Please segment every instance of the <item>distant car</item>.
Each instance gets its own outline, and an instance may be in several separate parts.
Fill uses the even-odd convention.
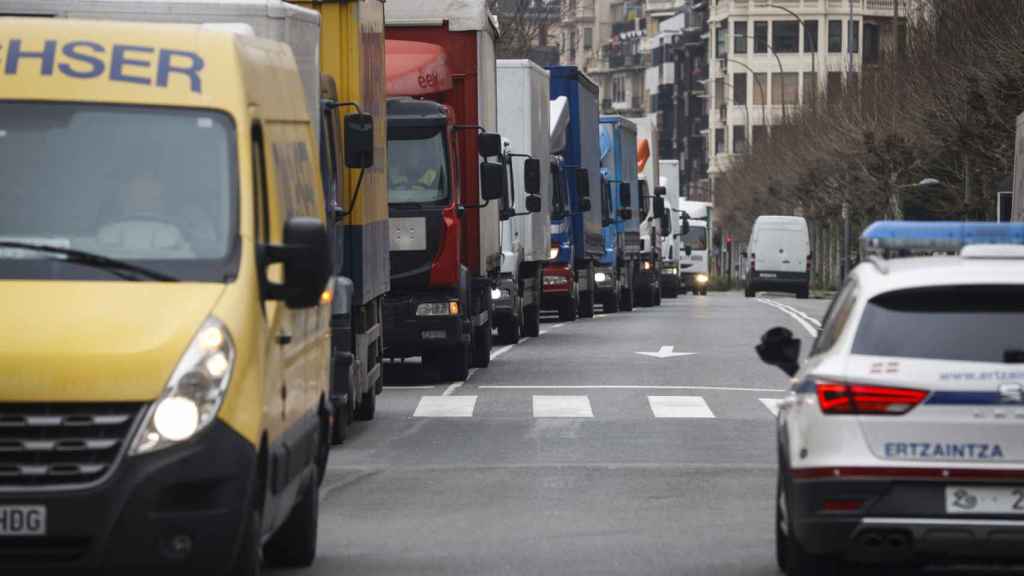
[[[845,562],[931,564],[1024,560],[1024,331],[1024,245],[968,245],[956,255],[871,260],[856,267],[832,304],[803,367],[798,366],[800,344],[785,327],[767,332],[757,350],[762,359],[794,376],[793,387],[778,412],[778,470],[775,529],[778,564],[790,576],[832,574]],[[930,232],[900,223],[887,223],[864,233],[876,248],[891,243],[903,251],[918,243],[930,250],[953,236],[969,244],[972,236],[993,243],[1003,237],[1021,244],[1024,224],[931,226]]]
[[[748,250],[749,269],[745,293],[746,297],[753,297],[758,290],[766,290],[792,292],[799,298],[807,298],[809,293],[810,269],[812,256],[807,223],[804,218],[792,216],[772,216],[766,215],[757,217],[752,229]]]

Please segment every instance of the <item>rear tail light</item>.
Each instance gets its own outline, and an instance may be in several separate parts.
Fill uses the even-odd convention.
[[[807,257],[806,260],[806,272],[810,274],[812,266],[812,261],[813,253],[809,252]]]
[[[756,267],[755,265],[756,261],[755,254],[751,252],[750,257],[750,269],[751,271],[755,271]]]
[[[848,384],[818,381],[816,387],[819,405],[824,414],[857,414],[900,415],[908,412],[925,399],[928,395],[927,391],[912,389],[870,385]]]

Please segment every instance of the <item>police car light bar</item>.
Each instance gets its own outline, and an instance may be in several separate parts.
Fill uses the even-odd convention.
[[[926,221],[880,221],[872,224],[861,234],[861,244],[865,251],[870,252],[938,252],[955,253],[960,251],[964,246],[980,244],[1003,244],[1024,245],[1024,223],[966,222]]]

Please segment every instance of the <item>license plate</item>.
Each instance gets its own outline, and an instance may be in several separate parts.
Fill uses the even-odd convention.
[[[946,498],[946,512],[950,514],[1009,514],[1024,515],[1024,486],[1018,487],[983,486],[947,486],[945,490]]]
[[[778,274],[772,273],[759,273],[760,277],[765,278],[776,278]]]
[[[20,505],[18,506],[0,506],[0,537],[7,536],[45,536],[47,529],[46,506],[30,505]]]

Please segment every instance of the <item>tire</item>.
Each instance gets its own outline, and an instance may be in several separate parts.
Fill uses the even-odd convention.
[[[513,317],[508,319],[500,324],[498,327],[498,335],[499,341],[503,344],[516,344],[520,339],[520,321]]]
[[[568,300],[561,305],[559,309],[559,321],[564,322],[570,322],[576,320],[577,303],[572,300]]]
[[[493,333],[491,321],[489,320],[475,330],[471,366],[479,368],[484,368],[488,366],[490,362],[490,355],[493,345]]]
[[[264,551],[267,561],[273,565],[291,568],[307,567],[313,564],[316,556],[319,509],[319,479],[315,477],[305,485],[300,499],[292,510],[287,519],[264,546]]]
[[[745,290],[745,297],[748,298],[752,298],[755,296],[755,292],[753,288],[748,286]]]
[[[254,506],[246,520],[234,565],[229,572],[230,576],[260,576],[262,572],[263,557],[262,536],[262,518],[260,510]]]
[[[781,572],[786,573],[787,568],[786,563],[786,551],[787,547],[786,536],[781,527],[781,523],[783,519],[782,510],[782,501],[781,496],[783,487],[781,469],[777,475],[777,479],[775,521],[775,554],[777,566]]]
[[[530,306],[525,308],[524,309],[524,327],[523,331],[526,337],[538,337],[540,330],[540,311],[538,306]]]
[[[372,388],[362,395],[360,404],[358,406],[354,411],[354,418],[358,421],[369,421],[373,420],[375,416],[376,398],[376,390]]]
[[[334,415],[331,433],[331,445],[341,445],[347,438],[347,430],[354,417],[354,412],[353,405],[355,397],[351,382],[349,381],[345,402],[334,406]]]
[[[662,297],[660,288],[652,288],[654,304],[654,306],[661,306],[662,302]]]
[[[632,311],[634,307],[633,296],[632,289],[623,289],[620,294],[620,307],[622,311]]]
[[[468,344],[460,343],[447,355],[439,355],[436,360],[440,369],[441,378],[446,381],[458,382],[463,381],[468,377],[469,369],[469,353]]]
[[[792,515],[787,511],[787,521],[789,525],[789,536],[783,535],[778,520],[776,524],[776,552],[777,562],[784,566],[783,570],[787,576],[839,576],[843,563],[837,559],[810,554],[803,548],[794,536],[792,525]],[[776,517],[781,516],[781,503],[777,496],[776,501]],[[778,480],[778,490],[784,490],[784,484],[780,473]],[[791,499],[786,497],[787,507]]]
[[[604,299],[603,306],[603,312],[606,314],[617,313],[620,308],[620,293],[616,292],[613,292]]]
[[[594,315],[594,307],[595,295],[593,290],[583,292],[580,296],[579,313],[579,318],[592,318]]]
[[[804,286],[797,291],[796,296],[797,299],[807,299],[809,296],[809,286]]]

